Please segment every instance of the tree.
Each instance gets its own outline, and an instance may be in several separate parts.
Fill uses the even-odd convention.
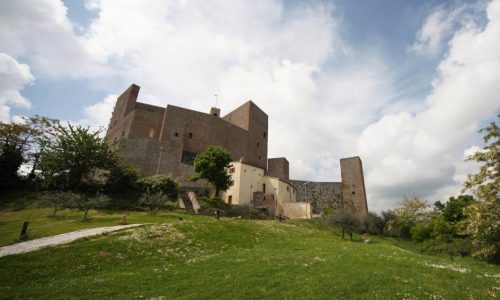
[[[50,142],[54,140],[55,132],[55,126],[60,123],[56,120],[36,115],[32,117],[24,117],[22,123],[4,123],[0,122],[0,170],[2,170],[0,177],[0,185],[7,186],[11,189],[14,182],[19,180],[18,171],[20,167],[23,163],[30,164],[33,166],[30,177],[34,178],[36,166],[40,155]]]
[[[154,212],[159,210],[169,199],[168,197],[161,192],[151,193],[149,189],[149,187],[146,192],[142,194],[142,195],[139,199],[139,204],[148,208],[150,214],[153,214]]]
[[[92,196],[91,196],[83,194],[75,194],[74,200],[75,198],[76,202],[77,208],[84,212],[83,222],[88,220],[87,216],[90,209],[94,209],[101,208],[105,207],[109,202],[110,198],[105,195],[98,193]]]
[[[352,235],[354,230],[360,225],[360,221],[358,217],[349,210],[347,209],[339,209],[334,211],[328,218],[327,221],[331,226],[337,227],[341,227],[341,238],[343,241],[346,231],[350,238],[352,242]]]
[[[227,150],[221,147],[215,146],[209,146],[206,150],[195,157],[194,164],[194,169],[196,173],[190,177],[190,180],[195,181],[199,179],[206,179],[216,188],[216,195],[218,198],[220,189],[224,191],[228,189],[232,183],[231,176],[226,170],[231,166],[231,162],[232,160]]]
[[[52,217],[54,218],[59,208],[65,205],[70,203],[73,200],[75,200],[74,196],[72,193],[64,192],[59,192],[61,191],[54,193],[48,198],[48,201],[53,208],[53,212]]]
[[[438,201],[434,204],[436,211],[441,214],[447,222],[453,223],[457,223],[465,219],[466,219],[465,209],[470,205],[476,201],[473,196],[467,195],[461,195],[456,198],[451,196],[448,201],[444,204]]]
[[[100,131],[91,132],[89,128],[85,128],[68,124],[67,127],[58,126],[58,135],[54,143],[47,148],[46,152],[42,153],[40,167],[43,178],[49,187],[78,192],[84,191],[86,186],[90,186],[96,183],[96,173],[99,170],[110,170],[116,163],[116,155],[109,148],[104,139],[99,136]]]
[[[500,141],[500,131],[496,123],[493,121],[490,125],[480,130],[480,133],[485,133],[483,138],[486,145],[482,150],[476,152],[467,159],[475,161],[482,164],[478,173],[468,175],[468,180],[464,183],[464,191],[469,190],[473,191],[477,196],[479,201],[469,206],[467,210],[467,226],[465,232],[471,235],[474,249],[472,255],[482,259],[497,263],[500,263],[500,199],[499,195],[500,191],[500,153],[499,149]]]
[[[140,189],[139,176],[139,172],[135,168],[119,163],[111,167],[109,173],[105,174],[106,180],[105,189],[108,194],[112,195],[114,194],[123,195],[136,194]]]
[[[143,191],[153,194],[160,194],[165,196],[172,200],[176,200],[179,190],[177,182],[169,176],[161,175],[155,175],[153,176],[145,177],[139,180],[139,183],[142,187]]]
[[[11,188],[19,181],[18,171],[24,160],[23,155],[28,143],[29,136],[32,134],[29,128],[22,124],[0,122],[0,189]]]
[[[383,232],[385,224],[384,219],[375,213],[373,212],[368,212],[368,213],[363,219],[363,224],[365,229],[367,233],[372,234],[383,234]]]
[[[430,206],[427,202],[416,197],[409,198],[405,197],[402,203],[401,207],[393,210],[394,214],[394,218],[388,222],[387,226],[390,231],[394,232],[398,232],[399,237],[407,238],[411,238],[411,228],[420,222],[427,221],[431,215]]]

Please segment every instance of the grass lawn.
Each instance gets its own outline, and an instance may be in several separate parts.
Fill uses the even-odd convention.
[[[182,215],[183,218],[190,217],[182,212],[178,214],[161,212],[157,214],[152,215],[146,212],[136,212],[126,211],[122,212],[116,211],[99,211],[91,210],[88,215],[89,220],[85,222],[82,221],[83,217],[83,212],[76,210],[65,209],[57,212],[56,217],[50,217],[54,211],[50,208],[32,208],[19,211],[0,210],[0,246],[3,246],[19,242],[19,237],[22,227],[23,221],[29,221],[28,234],[30,240],[77,230],[91,228],[107,226],[118,225],[123,215],[127,215],[127,224],[150,223],[161,223],[174,221],[178,215]]]
[[[66,299],[70,298],[157,299],[216,299],[220,298],[285,299],[497,299],[500,295],[500,267],[490,265],[468,258],[453,258],[424,255],[397,247],[391,239],[375,239],[373,243],[341,241],[336,233],[308,221],[279,223],[272,220],[258,221],[223,219],[219,222],[210,217],[182,215],[185,221],[177,222],[175,213],[166,213],[151,217],[146,214],[134,213],[129,216],[130,223],[147,222],[158,223],[134,229],[78,241],[62,246],[47,248],[34,252],[0,258],[0,298]],[[78,224],[81,214],[68,213],[62,220],[46,220],[40,224],[58,222],[51,230],[66,230],[73,224]],[[93,221],[78,226],[96,226],[116,224],[121,214],[94,214]],[[0,219],[6,225],[1,225],[0,233],[13,222],[5,221],[6,215],[2,212]],[[47,212],[39,212],[39,218],[43,219]]]

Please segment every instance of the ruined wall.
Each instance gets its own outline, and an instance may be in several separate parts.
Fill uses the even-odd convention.
[[[340,160],[341,173],[342,183],[343,199],[346,204],[351,206],[353,210],[358,216],[363,217],[368,213],[368,209],[365,186],[361,159],[358,157],[353,157],[349,158],[344,158]]]
[[[275,177],[286,180],[289,180],[289,162],[283,157],[279,158],[272,158],[268,159],[267,175],[273,177]]]
[[[296,187],[297,191],[297,202],[309,202],[313,203],[313,213],[318,214],[322,212],[324,208],[329,208],[334,209],[338,208],[342,206],[342,183],[338,182],[318,182],[295,180],[291,180],[292,184]]]

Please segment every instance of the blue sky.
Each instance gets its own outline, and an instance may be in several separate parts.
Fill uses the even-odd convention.
[[[466,174],[478,167],[464,161],[464,156],[482,145],[477,130],[496,116],[500,106],[500,53],[500,1],[241,1],[135,0],[121,1],[99,0],[78,1],[40,0],[35,3],[25,0],[7,0],[0,4],[0,121],[16,121],[20,115],[40,114],[93,127],[106,126],[116,97],[133,82],[141,86],[140,101],[163,106],[169,103],[207,112],[214,102],[214,93],[219,95],[219,104],[224,114],[250,98],[268,113],[270,120],[270,156],[286,156],[291,162],[291,177],[308,180],[340,180],[338,158],[359,155],[363,160],[370,207],[376,210],[393,207],[405,196],[418,196],[433,201],[458,194]]]

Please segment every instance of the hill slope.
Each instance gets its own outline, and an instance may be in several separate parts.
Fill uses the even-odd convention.
[[[310,222],[295,222],[255,221],[223,219],[219,222],[210,217],[188,217],[186,221],[151,225],[118,233],[80,241],[64,246],[43,249],[37,252],[0,258],[0,298],[49,298],[54,299],[83,298],[133,298],[156,299],[187,298],[197,299],[234,298],[304,298],[441,299],[495,299],[500,293],[500,268],[469,259],[437,257],[417,254],[394,246],[390,240],[378,239],[369,244],[339,240],[337,235]]]

